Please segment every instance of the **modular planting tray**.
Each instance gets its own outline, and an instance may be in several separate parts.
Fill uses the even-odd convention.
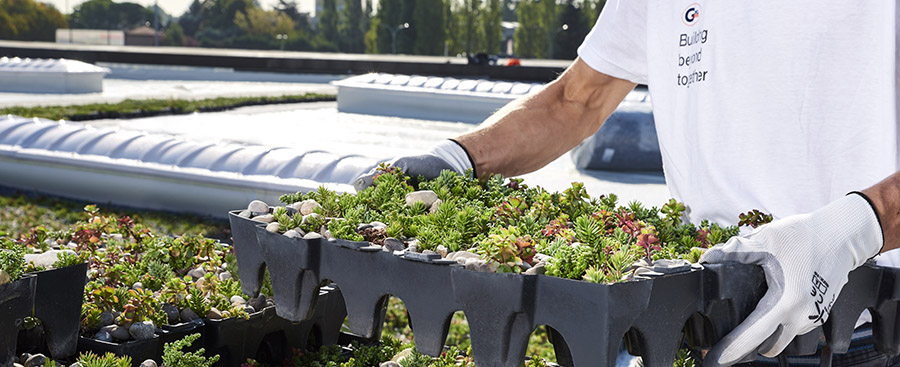
[[[233,318],[207,321],[204,335],[207,355],[220,354],[218,366],[239,366],[249,358],[253,358],[260,362],[277,363],[281,360],[266,361],[264,357],[285,355],[292,349],[306,350],[310,347],[335,344],[338,339],[340,328],[346,315],[340,290],[323,288],[318,298],[316,308],[317,312],[308,320],[293,322],[277,316],[275,307],[268,307],[258,312],[251,314],[249,319]]]
[[[484,273],[472,271],[439,256],[408,253],[400,257],[364,242],[327,239],[302,240],[267,232],[264,225],[231,213],[232,228],[242,284],[258,284],[265,266],[269,269],[278,314],[292,320],[307,320],[315,311],[319,287],[334,282],[342,291],[351,331],[364,337],[377,337],[383,324],[385,304],[390,295],[401,297],[407,308],[419,352],[437,357],[447,336],[451,315],[461,309],[468,319],[474,359],[479,366],[522,366],[529,336],[540,324],[550,326],[559,364],[566,366],[613,365],[623,339],[631,354],[642,355],[644,364],[650,367],[671,366],[684,339],[691,348],[708,349],[748,316],[765,292],[765,277],[760,267],[734,263],[711,265],[655,278],[612,284],[600,284],[536,275]],[[864,309],[872,310],[875,347],[880,352],[893,355],[900,353],[900,332],[897,305],[900,300],[900,269],[887,269],[868,264],[852,272],[827,324],[795,339],[783,355],[815,354],[823,335],[825,344],[832,353],[846,353],[856,320]]]
[[[87,262],[67,267],[43,271],[34,273],[37,279],[37,285],[35,295],[34,314],[41,322],[45,335],[44,340],[49,353],[53,358],[60,359],[74,355],[77,348],[84,289],[87,279]]]
[[[19,329],[21,328],[24,318],[31,315],[34,299],[36,284],[36,278],[32,275],[26,275],[14,282],[8,283],[0,286],[0,365],[5,366],[11,366],[16,359],[16,348]]]

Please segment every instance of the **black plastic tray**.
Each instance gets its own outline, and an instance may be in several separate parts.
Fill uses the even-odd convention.
[[[258,296],[263,279],[263,263],[262,252],[258,250],[259,246],[254,229],[255,226],[261,223],[238,215],[242,210],[238,210],[229,212],[229,219],[232,230],[233,245],[236,254],[241,254],[236,257],[239,271],[243,293],[252,297]]]
[[[46,345],[47,351],[53,358],[61,359],[74,355],[77,349],[84,289],[87,279],[87,263],[43,271],[34,273],[37,279],[37,285],[35,295],[34,314],[41,322],[44,333],[44,339],[42,343]],[[41,344],[40,349],[44,348]]]
[[[4,285],[0,285],[0,365],[6,366],[11,365],[16,359],[16,351],[18,334],[23,322],[24,318],[31,315],[34,299],[36,284],[36,277],[32,275],[25,275],[21,279]]]
[[[269,307],[250,315],[249,319],[233,318],[218,320],[207,320],[204,334],[207,355],[220,355],[218,366],[239,366],[249,358],[253,358],[258,361],[272,364],[281,363],[284,357],[289,357],[292,349],[307,350],[307,348],[335,344],[338,340],[340,328],[346,315],[340,290],[325,288],[318,299],[315,313],[311,319],[299,322],[293,322],[277,316],[275,307]]]
[[[379,336],[384,314],[384,305],[389,295],[400,297],[407,307],[418,350],[425,354],[438,355],[447,335],[451,314],[462,309],[469,322],[474,359],[481,366],[522,366],[529,336],[537,326],[546,325],[551,327],[560,365],[612,365],[623,339],[632,354],[641,355],[646,367],[671,366],[684,338],[695,349],[708,349],[741,322],[753,309],[766,290],[764,275],[760,267],[734,263],[707,266],[703,269],[651,279],[613,284],[597,284],[538,275],[502,274],[472,272],[458,265],[418,255],[414,258],[396,256],[362,242],[318,239],[313,240],[293,239],[267,232],[264,226],[248,221],[232,228],[239,265],[242,257],[253,259],[251,271],[241,271],[241,277],[260,273],[265,265],[270,271],[278,314],[293,321],[311,318],[319,286],[333,282],[341,288],[347,308],[349,325],[353,333],[368,338]],[[897,304],[900,299],[900,270],[883,268],[868,264],[852,273],[825,326],[795,339],[784,354],[815,354],[821,334],[830,351],[840,353],[847,351],[855,322],[864,309],[872,310],[875,346],[878,351],[894,355],[900,351]],[[257,239],[238,245],[239,238],[249,238],[248,230],[255,232]]]

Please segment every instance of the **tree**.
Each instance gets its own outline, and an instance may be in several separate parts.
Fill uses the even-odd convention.
[[[464,39],[465,49],[467,54],[474,54],[484,49],[484,29],[480,26],[482,17],[481,0],[463,0],[463,6],[460,10],[460,19],[462,23],[462,28],[465,36]]]
[[[236,15],[240,12],[246,13],[247,9],[257,7],[252,0],[203,0],[202,4],[203,8],[200,29],[209,28],[215,29],[226,34],[238,34],[239,30],[233,22]]]
[[[69,22],[72,28],[98,29],[119,30],[129,30],[147,24],[145,23],[154,21],[154,10],[135,3],[127,2],[117,3],[110,0],[89,0],[75,7]]]
[[[29,41],[46,41],[51,42],[55,40],[55,32],[57,28],[68,28],[67,22],[61,13],[53,6],[43,3],[39,3],[32,0],[0,0],[0,39],[22,40]]]
[[[585,0],[583,4],[584,9],[588,19],[588,22],[592,27],[596,22],[604,6],[605,6],[606,0]]]
[[[488,0],[483,11],[482,21],[484,32],[484,51],[490,54],[495,54],[500,52],[500,45],[503,37],[502,32],[502,8],[503,6],[501,0]]]
[[[172,22],[164,32],[162,36],[161,45],[168,46],[180,46],[184,45],[184,40],[185,36],[182,27],[176,22]]]
[[[403,0],[379,0],[377,14],[373,19],[367,37],[367,52],[374,53],[392,53],[392,38],[391,34],[392,30],[396,30],[398,26],[410,21],[410,19],[404,19],[402,12],[403,4]],[[398,32],[400,33],[407,32],[409,29]]]
[[[444,8],[442,0],[421,0],[417,2],[412,18],[411,29],[416,30],[413,52],[420,55],[439,55],[443,54],[446,37],[446,30],[444,26]]]
[[[337,4],[337,0],[323,0],[323,6],[320,14],[317,14],[318,20],[317,32],[324,40],[333,45],[337,46],[339,42]]]
[[[362,1],[358,0],[345,0],[339,26],[340,41],[339,48],[342,52],[361,53],[365,51],[365,32],[368,21],[363,9]]]
[[[590,29],[589,21],[583,7],[574,5],[574,0],[568,0],[560,12],[557,22],[555,23],[556,29],[565,29],[559,32],[554,32],[555,36],[553,40],[552,58],[557,59],[574,60],[577,56],[577,49],[583,41]]]
[[[199,0],[193,0],[188,10],[178,19],[178,23],[186,35],[191,37],[195,36],[200,26],[202,19],[202,6]]]
[[[252,36],[275,38],[278,34],[287,34],[293,31],[294,25],[290,17],[283,13],[275,11],[266,11],[258,7],[254,7],[247,9],[246,13],[238,12],[235,16],[234,21],[235,25],[245,33]]]
[[[544,57],[546,48],[544,42],[544,28],[541,24],[541,19],[539,6],[535,1],[529,0],[524,0],[519,3],[517,10],[517,17],[519,22],[519,26],[514,34],[515,52],[519,57],[526,58]]]
[[[551,42],[558,31],[563,30],[555,26],[557,14],[557,3],[552,0],[522,0],[518,6],[518,15],[519,25],[515,34],[515,51],[518,56],[529,58],[549,58],[549,50],[552,46]]]

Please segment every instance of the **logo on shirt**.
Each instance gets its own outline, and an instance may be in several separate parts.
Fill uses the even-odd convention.
[[[682,16],[682,20],[686,26],[693,26],[698,20],[701,14],[701,7],[697,2],[688,6],[685,10]]]

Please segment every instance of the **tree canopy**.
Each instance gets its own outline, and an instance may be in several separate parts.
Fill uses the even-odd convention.
[[[167,14],[160,15],[163,34],[162,44],[173,46],[186,45],[190,46],[311,51],[330,51],[354,53],[390,53],[396,48],[396,53],[423,55],[470,55],[483,52],[491,54],[506,53],[503,24],[518,24],[514,37],[514,56],[526,58],[549,58],[574,59],[578,47],[596,19],[607,0],[379,0],[376,10],[372,8],[373,0],[322,0],[315,18],[298,10],[297,0],[281,0],[272,8],[262,8],[257,0],[193,0],[187,10],[171,23]],[[9,39],[53,41],[56,28],[79,28],[125,30],[152,23],[154,16],[153,8],[130,2],[117,2],[113,0],[88,0],[78,5],[68,19],[52,6],[32,0],[0,0],[0,38]]]
[[[68,26],[65,18],[56,8],[51,5],[30,0],[0,0],[0,39],[39,41],[54,41],[56,28],[64,28]]]

